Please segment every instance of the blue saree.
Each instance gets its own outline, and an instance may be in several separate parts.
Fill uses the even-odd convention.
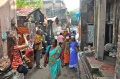
[[[52,79],[56,79],[56,76],[57,78],[60,74],[61,70],[61,61],[59,57],[61,50],[61,48],[57,46],[57,47],[49,51],[50,48],[50,46],[48,46],[46,50],[47,54],[49,52],[49,63],[48,63],[50,67],[49,68],[50,74]]]
[[[77,68],[78,61],[77,50],[76,51],[76,46],[80,46],[79,45],[76,41],[72,42],[70,44],[70,57],[69,68]]]

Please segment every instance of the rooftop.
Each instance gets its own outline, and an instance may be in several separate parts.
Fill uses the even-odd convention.
[[[27,16],[28,15],[35,10],[37,9],[33,7],[20,7],[22,8],[17,8],[17,15],[22,16]]]

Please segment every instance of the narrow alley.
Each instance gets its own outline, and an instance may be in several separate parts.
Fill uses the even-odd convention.
[[[42,68],[44,69],[36,69],[35,67],[29,71],[27,79],[52,79],[50,77],[49,70],[49,66],[45,67]],[[73,69],[69,69],[69,68],[70,67],[67,66],[63,67],[61,71],[61,76],[57,79],[80,79],[78,74],[77,70]],[[41,64],[43,64],[43,60],[42,58]]]
[[[0,0],[0,79],[120,79],[120,0]]]

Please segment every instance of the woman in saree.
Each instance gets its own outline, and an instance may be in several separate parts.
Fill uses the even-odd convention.
[[[78,57],[77,52],[79,51],[77,51],[79,48],[79,44],[75,41],[75,37],[73,36],[71,36],[71,42],[69,46],[70,46],[70,57],[69,68],[77,68],[78,64]]]
[[[61,63],[60,56],[61,50],[60,46],[57,46],[57,40],[55,39],[53,39],[51,43],[52,45],[47,47],[44,59],[44,65],[46,68],[47,64],[48,61],[50,74],[51,75],[51,79],[57,79],[58,77],[59,75],[60,77],[61,69]],[[47,61],[47,57],[48,55],[48,59]]]
[[[64,60],[64,66],[68,65],[70,57],[70,51],[69,46],[70,40],[69,42],[69,37],[68,35],[63,43],[63,52],[64,56],[63,54],[64,58],[63,56]]]

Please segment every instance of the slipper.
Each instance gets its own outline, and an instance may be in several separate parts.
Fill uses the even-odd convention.
[[[41,66],[37,66],[39,67],[35,67],[38,69],[43,69]]]
[[[61,65],[62,69],[64,66],[65,65]]]

